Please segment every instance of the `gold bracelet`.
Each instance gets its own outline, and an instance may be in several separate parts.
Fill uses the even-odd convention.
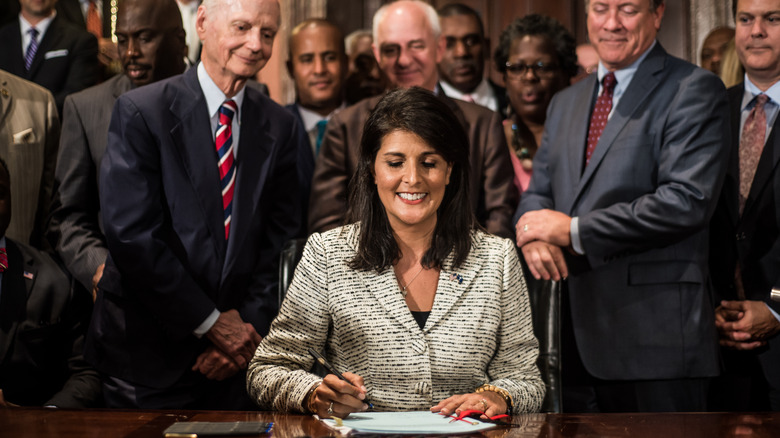
[[[489,384],[483,384],[474,391],[477,393],[481,393],[487,391],[494,392],[503,397],[507,406],[507,414],[511,415],[513,407],[513,401],[511,396],[508,391],[502,388]]]
[[[316,409],[313,405],[315,392],[322,382],[321,380],[314,385],[312,387],[307,393],[304,404],[304,408],[311,414],[316,414]]]

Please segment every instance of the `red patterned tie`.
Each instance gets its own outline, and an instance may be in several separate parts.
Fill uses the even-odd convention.
[[[739,210],[741,215],[750,191],[757,167],[759,161],[764,147],[766,131],[766,118],[765,105],[769,98],[764,94],[759,94],[755,99],[755,105],[749,114],[744,124],[739,147],[740,190],[739,193]]]
[[[591,118],[588,132],[585,165],[587,166],[608,120],[608,116],[612,109],[613,92],[616,84],[615,74],[611,72],[603,77],[603,89],[601,94],[597,99]]]
[[[235,184],[236,166],[234,160],[232,133],[232,121],[234,116],[237,111],[237,104],[232,100],[228,100],[219,108],[219,119],[216,134],[216,148],[218,156],[218,164],[221,183],[221,188],[223,201],[224,217],[225,239],[228,240],[231,221],[232,205]]]
[[[0,248],[0,272],[5,272],[8,267],[8,260],[7,255],[6,248]]]

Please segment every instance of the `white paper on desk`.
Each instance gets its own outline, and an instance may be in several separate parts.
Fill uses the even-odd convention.
[[[328,426],[343,434],[353,431],[363,433],[392,434],[466,434],[494,428],[496,424],[485,423],[473,418],[465,418],[470,422],[460,421],[449,422],[454,418],[427,411],[413,411],[411,412],[371,412],[355,413],[343,420],[343,427],[336,426],[336,422],[331,419],[322,419]],[[478,423],[474,425],[469,423]]]

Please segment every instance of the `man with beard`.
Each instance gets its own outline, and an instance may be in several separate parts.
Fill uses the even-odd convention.
[[[484,76],[485,57],[489,52],[489,40],[485,39],[483,24],[479,15],[474,9],[459,3],[452,3],[438,9],[442,34],[445,39],[446,45],[442,58],[438,65],[439,74],[441,78],[440,85],[447,96],[479,104],[499,113],[505,117],[508,101],[505,89]]]
[[[179,10],[174,0],[123,0],[119,5],[116,28],[119,55],[125,72],[101,84],[70,96],[65,100],[61,139],[55,175],[55,190],[48,229],[48,238],[70,272],[87,290],[91,290],[100,279],[108,252],[102,228],[98,195],[98,169],[106,147],[108,128],[112,109],[117,98],[128,90],[184,72],[185,41]]]

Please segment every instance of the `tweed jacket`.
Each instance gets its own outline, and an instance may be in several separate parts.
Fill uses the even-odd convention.
[[[425,410],[451,395],[471,392],[486,382],[508,390],[514,400],[514,413],[539,411],[546,388],[536,366],[538,343],[534,336],[526,286],[512,241],[476,231],[472,235],[472,248],[465,263],[458,269],[452,269],[452,255],[446,260],[440,274],[433,308],[424,328],[420,330],[401,294],[392,268],[381,273],[351,270],[348,264],[356,253],[360,225],[347,225],[309,238],[280,312],[256,352],[247,372],[247,384],[250,395],[262,408],[284,411],[303,411],[307,393],[321,378],[309,372],[314,362],[306,350],[312,348],[322,352],[337,369],[363,376],[371,403],[380,411]]]

